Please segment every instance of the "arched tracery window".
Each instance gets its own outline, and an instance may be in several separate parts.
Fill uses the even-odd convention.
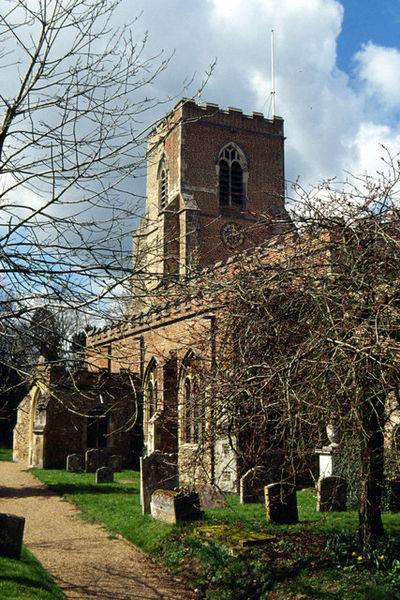
[[[181,406],[180,419],[181,443],[199,443],[204,439],[206,423],[206,408],[204,394],[200,389],[198,378],[196,372],[196,360],[192,354],[184,363],[182,369],[180,385],[180,394]]]
[[[144,391],[144,403],[147,423],[150,420],[157,410],[157,398],[158,394],[157,385],[157,368],[154,360],[149,366],[146,376],[145,380]]]
[[[159,204],[160,210],[163,210],[166,206],[168,202],[169,186],[169,174],[166,156],[164,154],[159,165],[158,173],[159,189]]]
[[[223,148],[220,152],[218,158],[219,194],[219,202],[221,206],[234,206],[243,207],[245,203],[246,190],[245,189],[247,169],[246,161],[243,153],[235,144],[231,143]]]

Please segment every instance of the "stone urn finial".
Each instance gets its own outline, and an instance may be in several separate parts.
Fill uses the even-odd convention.
[[[341,435],[340,428],[337,422],[335,421],[331,421],[327,424],[326,429],[327,437],[328,437],[330,444],[331,447],[337,447],[339,444],[340,439]]]

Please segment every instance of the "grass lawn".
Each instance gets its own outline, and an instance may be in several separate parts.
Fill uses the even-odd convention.
[[[216,526],[227,525],[235,535],[246,537],[248,530],[273,534],[276,539],[264,547],[245,551],[234,557],[229,554],[219,538],[205,545],[194,532],[200,523],[173,525],[162,524],[142,515],[139,503],[139,474],[130,470],[115,474],[115,483],[95,485],[95,474],[79,474],[56,470],[33,470],[33,473],[55,491],[69,499],[81,509],[84,518],[102,522],[113,532],[118,533],[169,567],[172,572],[186,578],[201,592],[201,597],[211,600],[305,600],[312,598],[323,600],[400,600],[400,537],[400,514],[385,514],[383,518],[388,537],[380,548],[372,551],[368,556],[360,556],[357,546],[357,516],[355,512],[337,513],[317,513],[314,489],[297,492],[300,523],[296,525],[278,526],[266,522],[263,504],[241,505],[237,497],[228,497],[226,508],[206,510],[203,524]],[[326,547],[327,538],[332,540],[330,551]]]
[[[0,598],[6,600],[66,600],[65,596],[58,587],[54,583],[51,578],[31,553],[25,548],[23,548],[20,560],[9,559],[0,557]]]
[[[12,456],[13,452],[12,449],[4,449],[0,448],[0,461],[12,461]]]

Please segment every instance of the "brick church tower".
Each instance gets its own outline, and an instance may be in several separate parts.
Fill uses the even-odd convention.
[[[233,253],[258,245],[279,231],[279,224],[284,216],[284,149],[283,120],[279,117],[266,120],[261,113],[243,114],[241,110],[233,108],[222,110],[214,104],[197,105],[194,101],[182,99],[148,138],[146,211],[134,235],[133,294],[133,312],[144,306],[150,291],[166,281],[185,281],[200,268],[228,258]]]

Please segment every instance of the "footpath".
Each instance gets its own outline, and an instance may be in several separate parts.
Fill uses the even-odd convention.
[[[52,492],[32,475],[23,471],[28,467],[19,463],[0,462],[0,512],[11,513],[25,517],[24,543],[43,565],[70,600],[193,600],[197,597],[183,582],[174,578],[134,546],[119,536],[115,536],[100,525],[87,523],[80,518],[78,510],[71,504]]]

